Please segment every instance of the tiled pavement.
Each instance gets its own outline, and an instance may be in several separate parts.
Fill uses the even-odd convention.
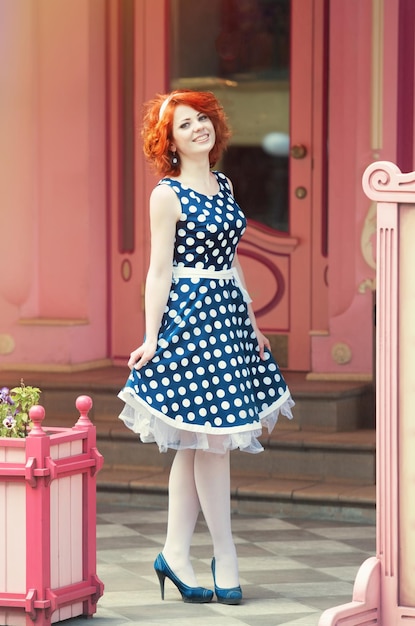
[[[183,604],[176,588],[166,579],[166,591],[164,603],[160,598],[159,584],[153,569],[153,560],[163,545],[166,527],[166,510],[162,508],[131,507],[103,502],[99,504],[97,524],[98,550],[98,574],[105,585],[105,592],[98,605],[98,609],[91,626],[254,626],[316,626],[324,609],[351,601],[354,580],[359,567],[366,558],[375,554],[375,526],[309,519],[283,519],[262,515],[233,515],[233,529],[238,551],[241,583],[244,594],[244,603],[238,606],[225,606],[214,601],[205,605]],[[192,549],[192,558],[201,585],[212,587],[210,564],[212,553],[210,537],[202,518],[197,526]],[[69,626],[85,626],[85,619],[75,618],[67,622]]]

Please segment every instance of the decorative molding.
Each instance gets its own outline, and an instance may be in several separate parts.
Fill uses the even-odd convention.
[[[371,71],[371,147],[374,152],[381,149],[383,141],[382,131],[383,119],[383,79],[384,37],[384,0],[372,0],[372,48]]]
[[[20,326],[21,325],[34,326],[64,326],[68,327],[75,326],[87,325],[90,323],[88,319],[80,318],[54,318],[34,317],[32,318],[20,318],[18,322]]]
[[[6,355],[10,354],[14,351],[15,347],[15,342],[13,337],[9,334],[0,334],[0,354],[2,355]]]
[[[121,264],[121,276],[123,281],[127,282],[131,279],[132,275],[132,268],[131,261],[128,259],[123,259],[122,263]]]
[[[258,249],[266,251],[269,254],[275,254],[287,256],[291,254],[296,249],[299,244],[299,240],[298,238],[286,235],[280,235],[273,229],[257,225],[257,223],[251,220],[244,236],[244,243],[249,243]]]
[[[377,290],[376,289],[376,279],[367,278],[361,282],[358,288],[358,293],[363,294],[368,290],[373,291]]]
[[[339,343],[334,344],[331,351],[331,355],[333,359],[336,363],[340,365],[344,365],[350,362],[352,358],[352,351],[350,347],[346,343],[342,342],[337,342]]]
[[[114,364],[111,359],[104,358],[90,361],[83,362],[76,364],[56,364],[52,363],[46,364],[16,363],[0,363],[0,371],[4,370],[8,371],[12,370],[18,372],[33,372],[56,373],[69,373],[86,371],[101,368],[108,367]]]
[[[371,374],[363,373],[359,373],[339,372],[335,373],[329,372],[310,372],[306,374],[306,380],[315,381],[329,381],[350,382],[350,381],[366,383],[373,383],[373,377]]]
[[[262,318],[261,322],[263,332],[279,333],[288,331],[290,325],[289,308],[290,304],[291,264],[291,257],[299,242],[298,238],[288,236],[284,234],[279,234],[271,228],[263,227],[250,219],[242,242],[238,248],[238,252],[246,277],[249,278],[250,268],[256,267],[252,285],[248,282],[248,291],[252,291],[251,295],[254,301],[253,305],[256,316]],[[257,277],[261,277],[259,281]]]
[[[366,195],[372,200],[377,202],[402,203],[414,204],[415,182],[415,172],[406,173],[402,173],[397,165],[388,161],[379,161],[373,163],[367,167],[363,175],[362,180],[363,189]]]
[[[273,263],[267,256],[255,252],[242,246],[237,250],[240,257],[244,256],[253,259],[259,263],[263,264],[271,273],[275,282],[275,287],[273,291],[271,291],[269,299],[267,303],[259,309],[255,309],[255,316],[262,316],[278,306],[279,303],[284,295],[286,290],[286,286],[283,274],[274,262]]]
[[[376,235],[376,202],[371,202],[368,211],[366,215],[361,235],[361,252],[364,259],[367,264],[371,269],[376,270],[376,264],[374,251],[373,240]]]

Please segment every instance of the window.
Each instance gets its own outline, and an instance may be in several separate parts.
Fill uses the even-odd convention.
[[[170,70],[171,88],[187,88],[213,91],[222,103],[228,115],[233,134],[230,146],[218,168],[222,169],[232,180],[237,200],[249,220],[286,233],[289,228],[288,193],[290,24],[290,0],[172,0],[170,31]]]

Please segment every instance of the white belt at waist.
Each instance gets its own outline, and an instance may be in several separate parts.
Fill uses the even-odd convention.
[[[234,267],[224,270],[205,269],[192,267],[184,267],[173,267],[173,278],[207,278],[216,280],[225,279],[233,279],[242,293],[244,301],[249,304],[252,300],[244,287],[238,272],[236,268]]]

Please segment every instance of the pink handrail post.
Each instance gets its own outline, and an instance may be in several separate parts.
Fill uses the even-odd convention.
[[[42,476],[34,472],[44,467],[44,461],[50,454],[50,439],[42,428],[41,424],[45,416],[45,409],[40,406],[35,406],[30,411],[30,417],[33,422],[34,426],[26,440],[26,528],[26,602],[25,609],[27,617],[26,622],[27,626],[35,623],[41,626],[50,626],[50,605],[45,596],[45,591],[51,587],[50,572],[50,491],[47,473]]]
[[[83,615],[92,616],[96,611],[96,607],[98,600],[103,594],[104,587],[96,574],[96,475],[103,465],[103,458],[96,448],[96,430],[88,416],[89,411],[92,407],[92,399],[88,396],[79,396],[76,401],[76,407],[80,413],[80,417],[74,427],[76,429],[86,429],[88,436],[84,443],[85,448],[84,452],[89,453],[91,457],[95,459],[95,463],[90,469],[90,471],[83,474],[83,505],[82,509],[84,518],[83,525],[83,538],[84,546],[88,546],[83,552],[83,572],[84,580],[89,580],[91,585],[96,588],[96,594],[87,597],[84,603],[84,608]]]
[[[35,471],[44,466],[44,459],[50,455],[50,440],[41,425],[45,415],[45,409],[40,406],[34,406],[29,413],[33,423],[33,428],[26,440],[26,480],[27,484],[26,495],[26,611],[27,618],[26,624],[30,625],[34,622],[40,626],[48,626],[50,623],[48,607],[44,597],[44,591],[50,587],[50,507],[49,486],[45,477],[35,476]]]
[[[415,508],[412,503],[415,478],[415,431],[413,414],[415,402],[415,294],[413,275],[415,264],[415,172],[403,174],[395,164],[384,161],[371,164],[365,171],[363,177],[363,188],[368,198],[377,204],[376,391],[376,411],[377,417],[376,444],[377,452],[376,471],[377,477],[376,556],[365,560],[356,577],[352,602],[326,610],[319,619],[319,626],[363,626],[369,624],[392,626],[415,624]]]

